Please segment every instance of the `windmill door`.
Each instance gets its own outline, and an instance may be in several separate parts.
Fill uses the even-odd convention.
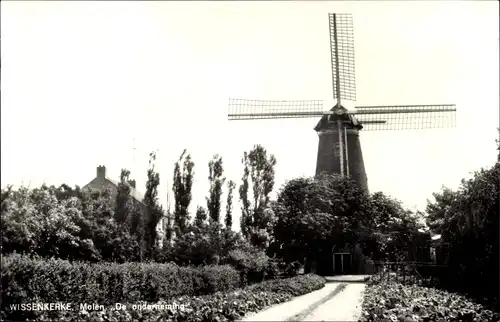
[[[334,269],[334,274],[337,275],[341,275],[352,274],[352,254],[350,253],[334,253],[333,263]]]

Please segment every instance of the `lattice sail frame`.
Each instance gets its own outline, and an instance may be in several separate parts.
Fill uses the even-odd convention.
[[[349,111],[341,109],[341,100],[356,101],[354,45],[353,19],[351,14],[331,14],[329,16],[329,24],[332,74],[333,96],[338,105],[330,111],[324,111],[322,100],[264,100],[230,99],[228,120],[253,120],[320,117],[341,111],[353,115],[363,126],[363,130],[406,130],[451,127],[455,126],[455,119],[456,109],[454,104],[426,105],[382,106],[362,106],[356,107],[356,111]]]
[[[229,99],[229,107],[228,120],[247,120],[270,119],[293,118],[301,118],[316,117],[322,115],[317,112],[323,110],[323,100],[261,100],[239,99]]]
[[[382,106],[359,106],[353,113],[358,121],[363,125],[363,131],[405,130],[417,130],[455,127],[456,123],[456,106],[453,104],[444,104],[440,105],[426,105]]]
[[[329,20],[330,41],[331,57],[332,76],[333,94],[333,98],[338,101],[343,100],[356,101],[355,65],[354,40],[353,20],[351,14],[335,14],[329,13]]]
[[[363,125],[363,131],[398,130],[413,130],[454,127],[456,120],[456,106],[453,104],[440,104],[438,105],[405,105],[383,106],[359,106],[353,111],[346,111],[345,113],[354,115],[357,120]],[[322,100],[299,100],[295,101],[230,99],[229,104],[229,112],[228,116],[229,120],[251,120],[274,119],[301,118],[315,118],[336,113],[335,111],[324,111]]]

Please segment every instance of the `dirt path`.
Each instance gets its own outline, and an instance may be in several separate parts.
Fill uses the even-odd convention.
[[[257,313],[249,314],[240,321],[341,321],[358,321],[361,314],[361,306],[363,299],[366,284],[359,282],[364,279],[364,276],[336,276],[338,277],[327,278],[330,282],[325,284],[325,287],[321,289],[302,296],[297,297],[287,302],[281,304],[275,305]]]
[[[340,284],[338,283],[328,283],[321,289],[295,298],[290,301],[272,306],[264,310],[257,313],[252,313],[243,318],[241,321],[286,321],[311,307],[314,307],[314,304],[333,293],[339,288]]]
[[[302,321],[358,321],[361,314],[361,305],[363,300],[363,296],[366,285],[361,283],[346,284],[348,285],[341,292],[320,306],[302,319]]]

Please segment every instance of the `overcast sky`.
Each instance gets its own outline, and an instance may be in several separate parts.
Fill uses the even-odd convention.
[[[453,129],[420,131],[361,132],[361,139],[370,192],[382,191],[401,200],[408,206],[425,207],[426,200],[443,185],[454,188],[474,170],[493,165],[496,157],[495,142],[499,122],[498,5],[497,1],[341,2],[125,2],[2,1],[1,20],[1,149],[2,188],[8,184],[75,184],[83,186],[95,177],[97,165],[106,165],[109,178],[118,179],[121,168],[129,168],[144,193],[149,151],[158,150],[157,166],[161,178],[160,196],[163,203],[171,186],[174,163],[185,147],[196,162],[192,209],[205,203],[208,187],[208,162],[214,153],[222,154],[227,177],[239,183],[242,173],[241,156],[256,143],[264,145],[277,159],[275,191],[289,178],[314,175],[318,140],[314,129],[316,119],[228,122],[228,98],[273,99],[319,99],[325,101],[325,109],[332,107],[331,72],[328,25],[328,12],[353,13],[356,54],[357,105],[437,104],[450,103],[457,105],[457,126]]]

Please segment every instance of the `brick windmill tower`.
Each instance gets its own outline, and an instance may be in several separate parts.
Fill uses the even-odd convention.
[[[314,129],[318,134],[319,138],[316,171],[316,175],[323,173],[348,175],[361,187],[368,190],[367,179],[359,136],[360,130],[410,130],[447,127],[454,126],[456,109],[455,104],[426,105],[374,106],[356,106],[353,111],[346,109],[342,104],[343,100],[356,101],[353,23],[351,14],[329,14],[329,23],[332,73],[333,97],[337,104],[325,112],[322,100],[281,101],[263,100],[230,99],[228,120],[249,120],[299,118],[321,117]]]

